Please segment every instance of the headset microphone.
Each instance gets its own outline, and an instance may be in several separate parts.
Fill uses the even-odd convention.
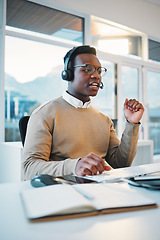
[[[104,85],[101,81],[100,86],[100,88],[103,89]]]

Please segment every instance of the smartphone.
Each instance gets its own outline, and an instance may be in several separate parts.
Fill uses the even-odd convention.
[[[84,177],[79,176],[75,175],[66,175],[62,177],[59,177],[71,183],[80,183],[78,184],[85,183],[97,183],[97,181],[93,180],[87,179]]]

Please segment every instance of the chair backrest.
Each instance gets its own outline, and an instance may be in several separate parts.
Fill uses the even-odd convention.
[[[30,117],[31,116],[26,116],[22,117],[19,121],[19,127],[20,135],[22,143],[23,147],[24,145],[25,139],[27,127],[28,121]]]
[[[118,119],[111,119],[113,123],[115,129],[117,127],[117,123]]]

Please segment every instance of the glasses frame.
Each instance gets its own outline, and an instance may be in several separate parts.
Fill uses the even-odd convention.
[[[83,64],[81,65],[77,65],[73,66],[73,68],[80,67],[85,67],[85,69],[86,67],[85,72],[90,75],[93,74],[96,70],[97,72],[100,77],[103,77],[107,71],[108,70],[104,67],[99,67],[97,69],[94,65],[90,64]],[[94,68],[94,71],[91,73],[89,73],[86,71],[88,66],[90,66]],[[99,69],[103,69],[103,72],[102,70],[100,74],[98,71]]]

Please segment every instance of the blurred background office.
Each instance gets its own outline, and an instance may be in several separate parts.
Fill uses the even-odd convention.
[[[160,0],[101,0],[97,1],[91,0],[67,0],[0,0],[0,152],[0,182],[4,182],[8,181],[6,176],[9,175],[10,181],[20,178],[21,145],[18,124],[19,120],[22,116],[29,115],[37,107],[43,103],[61,95],[67,86],[67,82],[61,80],[61,72],[63,69],[63,58],[66,52],[74,46],[85,44],[90,44],[97,48],[98,54],[102,64],[108,71],[103,81],[104,85],[104,89],[99,91],[98,97],[92,99],[94,106],[109,116],[113,119],[118,119],[116,130],[120,138],[124,127],[125,121],[123,117],[123,103],[125,98],[136,98],[144,104],[145,108],[145,112],[140,129],[139,140],[139,151],[142,154],[137,157],[140,164],[156,161],[160,161],[160,42]]]

